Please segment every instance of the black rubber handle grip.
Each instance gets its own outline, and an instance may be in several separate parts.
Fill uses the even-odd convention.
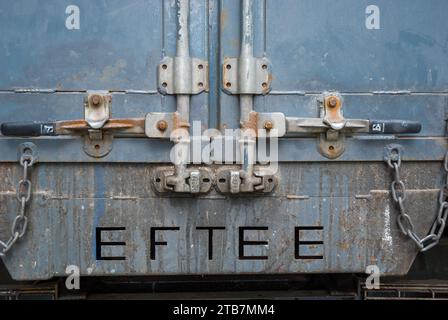
[[[24,137],[54,136],[56,135],[56,124],[53,122],[13,122],[9,123],[3,123],[0,128],[1,133],[5,136]]]
[[[406,134],[419,133],[422,127],[420,122],[415,121],[399,120],[370,120],[369,133],[372,134]]]

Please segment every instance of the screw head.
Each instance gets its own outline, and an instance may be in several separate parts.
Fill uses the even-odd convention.
[[[157,126],[158,130],[163,131],[165,131],[168,127],[168,123],[164,120],[160,120],[159,122],[158,120]]]
[[[266,130],[270,130],[273,129],[274,125],[272,121],[270,120],[268,120],[264,122],[264,127]]]
[[[103,101],[103,100],[102,96],[98,94],[95,94],[91,96],[90,100],[92,105],[97,106],[101,105]]]
[[[335,96],[332,96],[327,99],[327,106],[331,108],[334,108],[338,106],[339,102],[339,98]]]

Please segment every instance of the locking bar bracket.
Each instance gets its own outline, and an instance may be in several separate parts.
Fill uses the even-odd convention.
[[[200,94],[202,92],[208,92],[209,88],[208,75],[209,66],[207,61],[196,58],[186,57],[166,57],[158,64],[158,88],[160,93],[166,95],[185,94],[190,95]]]
[[[88,91],[84,103],[85,117],[85,121],[89,127],[84,135],[84,143],[83,150],[88,155],[95,158],[100,158],[104,157],[111,152],[113,136],[111,134],[105,133],[102,129],[111,116],[111,107],[112,97],[108,92],[100,91]]]
[[[148,113],[145,118],[145,135],[149,138],[169,138],[174,130],[183,128],[187,130],[190,126],[190,124],[182,120],[178,112],[168,113],[158,113],[154,112],[152,113]]]
[[[85,111],[85,120],[92,129],[99,129],[103,127],[106,122],[110,119],[111,111],[111,106],[112,96],[108,92],[100,91],[88,91],[84,101]]]
[[[260,58],[249,56],[243,56],[239,58],[230,58],[228,57],[224,58],[224,62],[222,68],[222,86],[224,91],[230,94],[240,94],[263,95],[268,94],[271,89],[272,81],[272,69],[270,61],[266,57]]]
[[[345,128],[347,124],[347,120],[343,117],[342,106],[342,99],[340,95],[335,93],[326,93],[324,96],[321,112],[322,122],[330,128],[319,135],[318,150],[325,158],[334,159],[340,157],[345,150],[345,134],[340,131]]]
[[[258,137],[262,136],[268,138],[272,138],[283,137],[286,133],[286,118],[284,114],[279,112],[275,112],[271,113],[257,113],[257,119]]]

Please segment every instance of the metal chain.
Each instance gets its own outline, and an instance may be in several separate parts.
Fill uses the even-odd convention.
[[[23,178],[19,182],[17,186],[16,192],[16,196],[19,203],[19,212],[13,221],[10,232],[11,232],[11,236],[6,242],[0,241],[0,256],[6,256],[7,253],[19,239],[23,238],[26,232],[28,223],[28,218],[26,215],[26,211],[27,205],[31,198],[31,194],[32,184],[28,177],[28,173],[29,169],[33,165],[34,161],[32,154],[23,153],[20,159],[20,164],[23,168]]]
[[[439,204],[438,213],[436,218],[427,236],[421,238],[415,233],[413,223],[411,217],[406,212],[404,206],[404,202],[406,198],[406,190],[404,182],[400,178],[401,156],[400,150],[398,148],[392,150],[393,154],[387,161],[388,166],[394,170],[394,179],[391,185],[392,198],[399,208],[400,213],[397,219],[398,226],[403,233],[415,242],[422,253],[432,248],[438,244],[443,233],[446,225],[448,214],[448,151],[445,155],[443,167],[446,175],[444,184],[440,191],[438,200]]]

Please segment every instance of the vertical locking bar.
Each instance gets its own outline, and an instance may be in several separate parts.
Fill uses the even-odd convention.
[[[148,137],[170,137],[174,145],[173,160],[175,169],[159,168],[154,177],[154,186],[158,192],[168,192],[198,194],[208,192],[211,187],[211,179],[209,171],[204,168],[198,168],[188,167],[190,147],[190,137],[189,133],[190,123],[190,113],[191,95],[200,93],[208,90],[208,62],[197,58],[190,57],[189,26],[190,0],[176,0],[177,12],[176,53],[175,57],[164,57],[159,66],[159,90],[164,94],[176,94],[176,111],[172,113],[151,113],[147,115],[145,122],[145,132]]]
[[[226,169],[220,170],[218,174],[219,180],[226,181],[218,184],[218,189],[224,193],[230,193],[271,192],[276,183],[275,177],[267,171],[255,170],[256,154],[256,143],[259,129],[274,130],[267,134],[268,137],[277,137],[278,131],[282,136],[286,130],[284,115],[279,113],[257,113],[254,109],[254,95],[266,94],[270,91],[272,77],[270,63],[266,57],[258,58],[254,57],[254,0],[241,0],[241,33],[240,54],[238,58],[224,57],[222,78],[223,90],[229,94],[239,94],[240,130],[237,143],[240,151],[240,158],[241,166],[239,171]]]
[[[253,108],[254,101],[253,94],[240,94],[240,116],[241,134],[239,140],[241,154],[242,170],[242,175],[244,179],[244,188],[247,188],[247,191],[253,190],[254,180],[261,180],[256,182],[260,183],[262,179],[253,176],[256,150],[256,134],[258,117]],[[255,70],[256,66],[253,54],[254,37],[253,32],[253,0],[242,0],[242,32],[240,57],[238,67],[239,84],[241,88],[249,84]]]
[[[179,133],[179,138],[175,142],[178,146],[176,154],[179,157],[176,160],[175,171],[175,175],[183,180],[185,173],[187,164],[189,147],[189,137],[188,127],[190,116],[190,95],[186,94],[177,94],[177,111],[179,119],[175,122],[179,125],[175,128]],[[190,0],[178,0],[178,9],[177,42],[176,58],[190,58],[188,19],[189,21],[189,8]],[[178,81],[183,78],[176,78],[175,81]],[[186,72],[189,70],[185,70],[182,72]]]

